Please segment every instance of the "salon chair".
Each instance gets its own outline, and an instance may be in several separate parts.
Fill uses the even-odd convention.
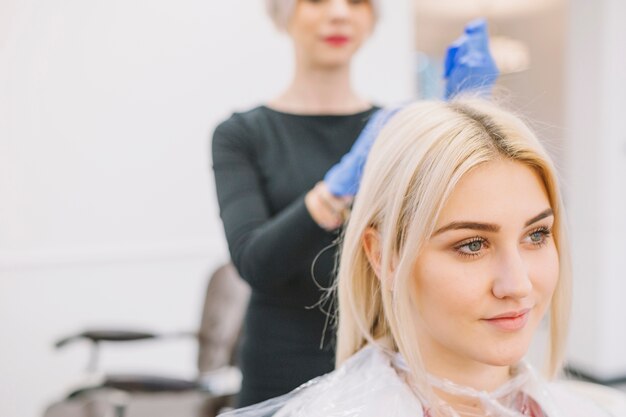
[[[199,332],[163,334],[123,329],[89,330],[58,340],[55,348],[62,348],[76,341],[85,340],[91,342],[92,352],[88,370],[92,380],[70,391],[63,400],[53,404],[45,410],[43,417],[213,417],[221,410],[231,406],[234,396],[239,390],[241,382],[241,374],[236,366],[235,352],[250,294],[249,287],[238,275],[231,263],[217,269],[209,279]],[[107,374],[99,375],[95,373],[99,349],[105,344],[130,343],[141,340],[152,340],[156,343],[160,340],[174,337],[192,337],[198,341],[198,377],[190,380],[153,375],[125,374]]]

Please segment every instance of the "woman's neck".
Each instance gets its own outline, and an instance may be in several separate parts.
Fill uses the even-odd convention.
[[[491,393],[501,387],[511,379],[511,366],[491,366],[477,361],[463,360],[457,356],[448,354],[444,351],[439,351],[437,355],[429,355],[427,348],[423,360],[425,362],[427,372],[439,380],[447,380],[459,386],[470,388],[475,391]],[[448,390],[433,387],[436,395],[442,400],[454,408],[461,416],[474,414],[481,415],[482,406],[479,400],[475,398],[457,395],[454,390]]]
[[[357,95],[351,87],[349,66],[337,68],[307,68],[302,65],[297,65],[293,80],[287,89],[280,95],[268,103],[270,107],[280,111],[301,114],[351,114],[366,110],[371,107],[370,103]]]
[[[459,386],[473,389],[474,391],[485,392],[492,392],[503,386],[511,377],[511,371],[510,367],[496,367],[482,365],[484,366],[473,366],[453,368],[447,367],[441,367],[435,370],[432,369],[428,372],[440,380],[448,380]],[[477,397],[461,395],[453,390],[433,387],[436,395],[442,400],[456,410],[460,416],[473,416],[480,415],[484,412],[483,405]]]

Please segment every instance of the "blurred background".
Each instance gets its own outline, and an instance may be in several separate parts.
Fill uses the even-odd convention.
[[[56,353],[52,345],[57,339],[87,327],[128,327],[165,332],[196,330],[199,326],[206,285],[213,270],[229,260],[211,178],[210,135],[216,124],[234,111],[256,106],[286,86],[292,69],[290,43],[273,28],[260,0],[200,1],[150,1],[0,0],[0,416],[39,417],[48,403],[61,398],[71,384],[83,375],[89,352],[85,344],[76,344]],[[626,113],[626,3],[619,0],[512,0],[505,2],[482,0],[384,0],[382,18],[373,38],[359,54],[354,71],[357,89],[381,105],[412,99],[441,96],[442,61],[446,46],[459,36],[465,23],[474,17],[486,16],[490,26],[492,52],[501,70],[497,95],[510,107],[531,119],[556,161],[562,176],[573,246],[575,299],[569,362],[571,367],[597,380],[614,383],[626,380],[626,216],[626,130],[622,122]],[[106,370],[140,371],[146,369],[176,376],[194,376],[198,344],[191,340],[175,339],[105,348],[99,365]]]

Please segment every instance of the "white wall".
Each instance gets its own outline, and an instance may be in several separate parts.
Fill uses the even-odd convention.
[[[200,1],[184,0],[180,2],[124,0],[89,2],[74,0],[1,0],[0,5],[0,336],[0,416],[35,417],[81,375],[88,351],[80,344],[58,353],[50,349],[54,339],[89,325],[130,325],[162,331],[196,328],[208,273],[227,258],[210,177],[209,138],[214,125],[233,111],[260,103],[286,85],[291,69],[289,41],[276,34],[264,15],[261,0]],[[385,1],[384,17],[370,45],[360,54],[355,71],[357,88],[380,103],[407,99],[414,93],[410,0]],[[145,368],[185,374],[193,373],[195,349],[190,342],[169,342],[157,347],[144,343],[131,347],[106,349],[102,362],[107,369]]]
[[[626,14],[626,3],[619,0],[606,0],[594,2],[572,0],[571,5],[568,73],[567,86],[568,95],[567,122],[567,200],[572,233],[575,280],[575,296],[569,359],[573,366],[599,379],[622,378],[626,376],[626,245],[624,239],[626,232],[626,137],[623,118],[626,113],[626,29],[623,24],[623,18]]]

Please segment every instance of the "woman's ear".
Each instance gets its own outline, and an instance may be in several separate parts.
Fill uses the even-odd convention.
[[[375,273],[380,280],[381,278],[380,270],[381,262],[381,246],[380,235],[377,230],[372,227],[368,227],[365,231],[362,238],[362,244],[370,265]]]

